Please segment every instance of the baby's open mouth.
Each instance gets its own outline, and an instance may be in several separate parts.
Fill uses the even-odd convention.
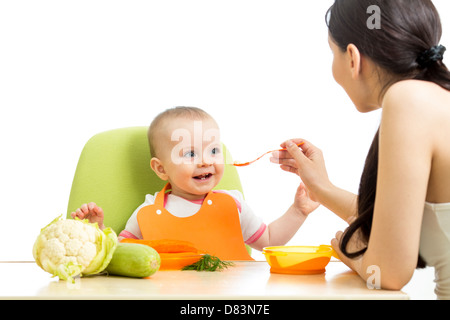
[[[194,177],[194,179],[200,180],[204,180],[208,179],[213,175],[210,173],[205,174],[199,175]]]

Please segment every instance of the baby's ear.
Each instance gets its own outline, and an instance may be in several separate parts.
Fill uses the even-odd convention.
[[[165,181],[169,180],[168,179],[168,176],[165,171],[164,166],[161,160],[155,157],[151,159],[150,164],[151,169],[157,174],[159,178]]]

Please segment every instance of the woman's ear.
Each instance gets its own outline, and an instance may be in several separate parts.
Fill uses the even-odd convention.
[[[360,76],[361,70],[361,56],[360,52],[357,47],[353,44],[349,44],[347,47],[347,51],[346,51],[348,59],[350,70],[351,68],[351,74],[353,79],[355,80]]]
[[[159,178],[165,181],[169,180],[168,179],[168,175],[167,175],[162,162],[160,159],[154,157],[154,158],[151,159],[150,164],[152,170],[157,174]]]

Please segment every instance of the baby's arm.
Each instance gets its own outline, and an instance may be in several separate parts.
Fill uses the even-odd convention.
[[[104,218],[103,209],[93,202],[88,203],[90,204],[84,204],[74,212],[71,213],[72,218],[76,218],[76,217],[82,220],[84,219],[88,219],[90,223],[98,223],[99,228],[102,230],[105,228],[104,223],[103,224]]]
[[[285,245],[293,237],[304,222],[309,214],[315,210],[319,205],[318,203],[311,200],[308,194],[308,190],[302,182],[297,191],[294,202],[284,215],[270,224],[259,239],[250,245],[253,248],[261,251],[264,247]]]
[[[105,229],[104,220],[104,216],[103,209],[93,202],[88,203],[90,204],[84,204],[79,208],[75,211],[71,213],[72,218],[88,219],[90,223],[98,223],[98,225],[101,230]],[[125,238],[129,238],[142,239],[142,235],[141,235],[137,221],[137,212],[151,200],[154,199],[150,197],[146,197],[146,202],[136,209],[128,221],[126,227],[118,236],[118,240],[120,241]]]

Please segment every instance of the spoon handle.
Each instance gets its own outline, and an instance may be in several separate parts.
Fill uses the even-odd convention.
[[[277,151],[286,151],[286,148],[281,148],[283,149],[280,149],[269,151],[265,153],[256,159],[252,161],[243,163],[237,162],[236,161],[231,165],[238,167],[244,167],[248,166],[253,163],[259,160],[266,155]],[[305,143],[306,142],[303,142],[296,145],[299,147]]]

